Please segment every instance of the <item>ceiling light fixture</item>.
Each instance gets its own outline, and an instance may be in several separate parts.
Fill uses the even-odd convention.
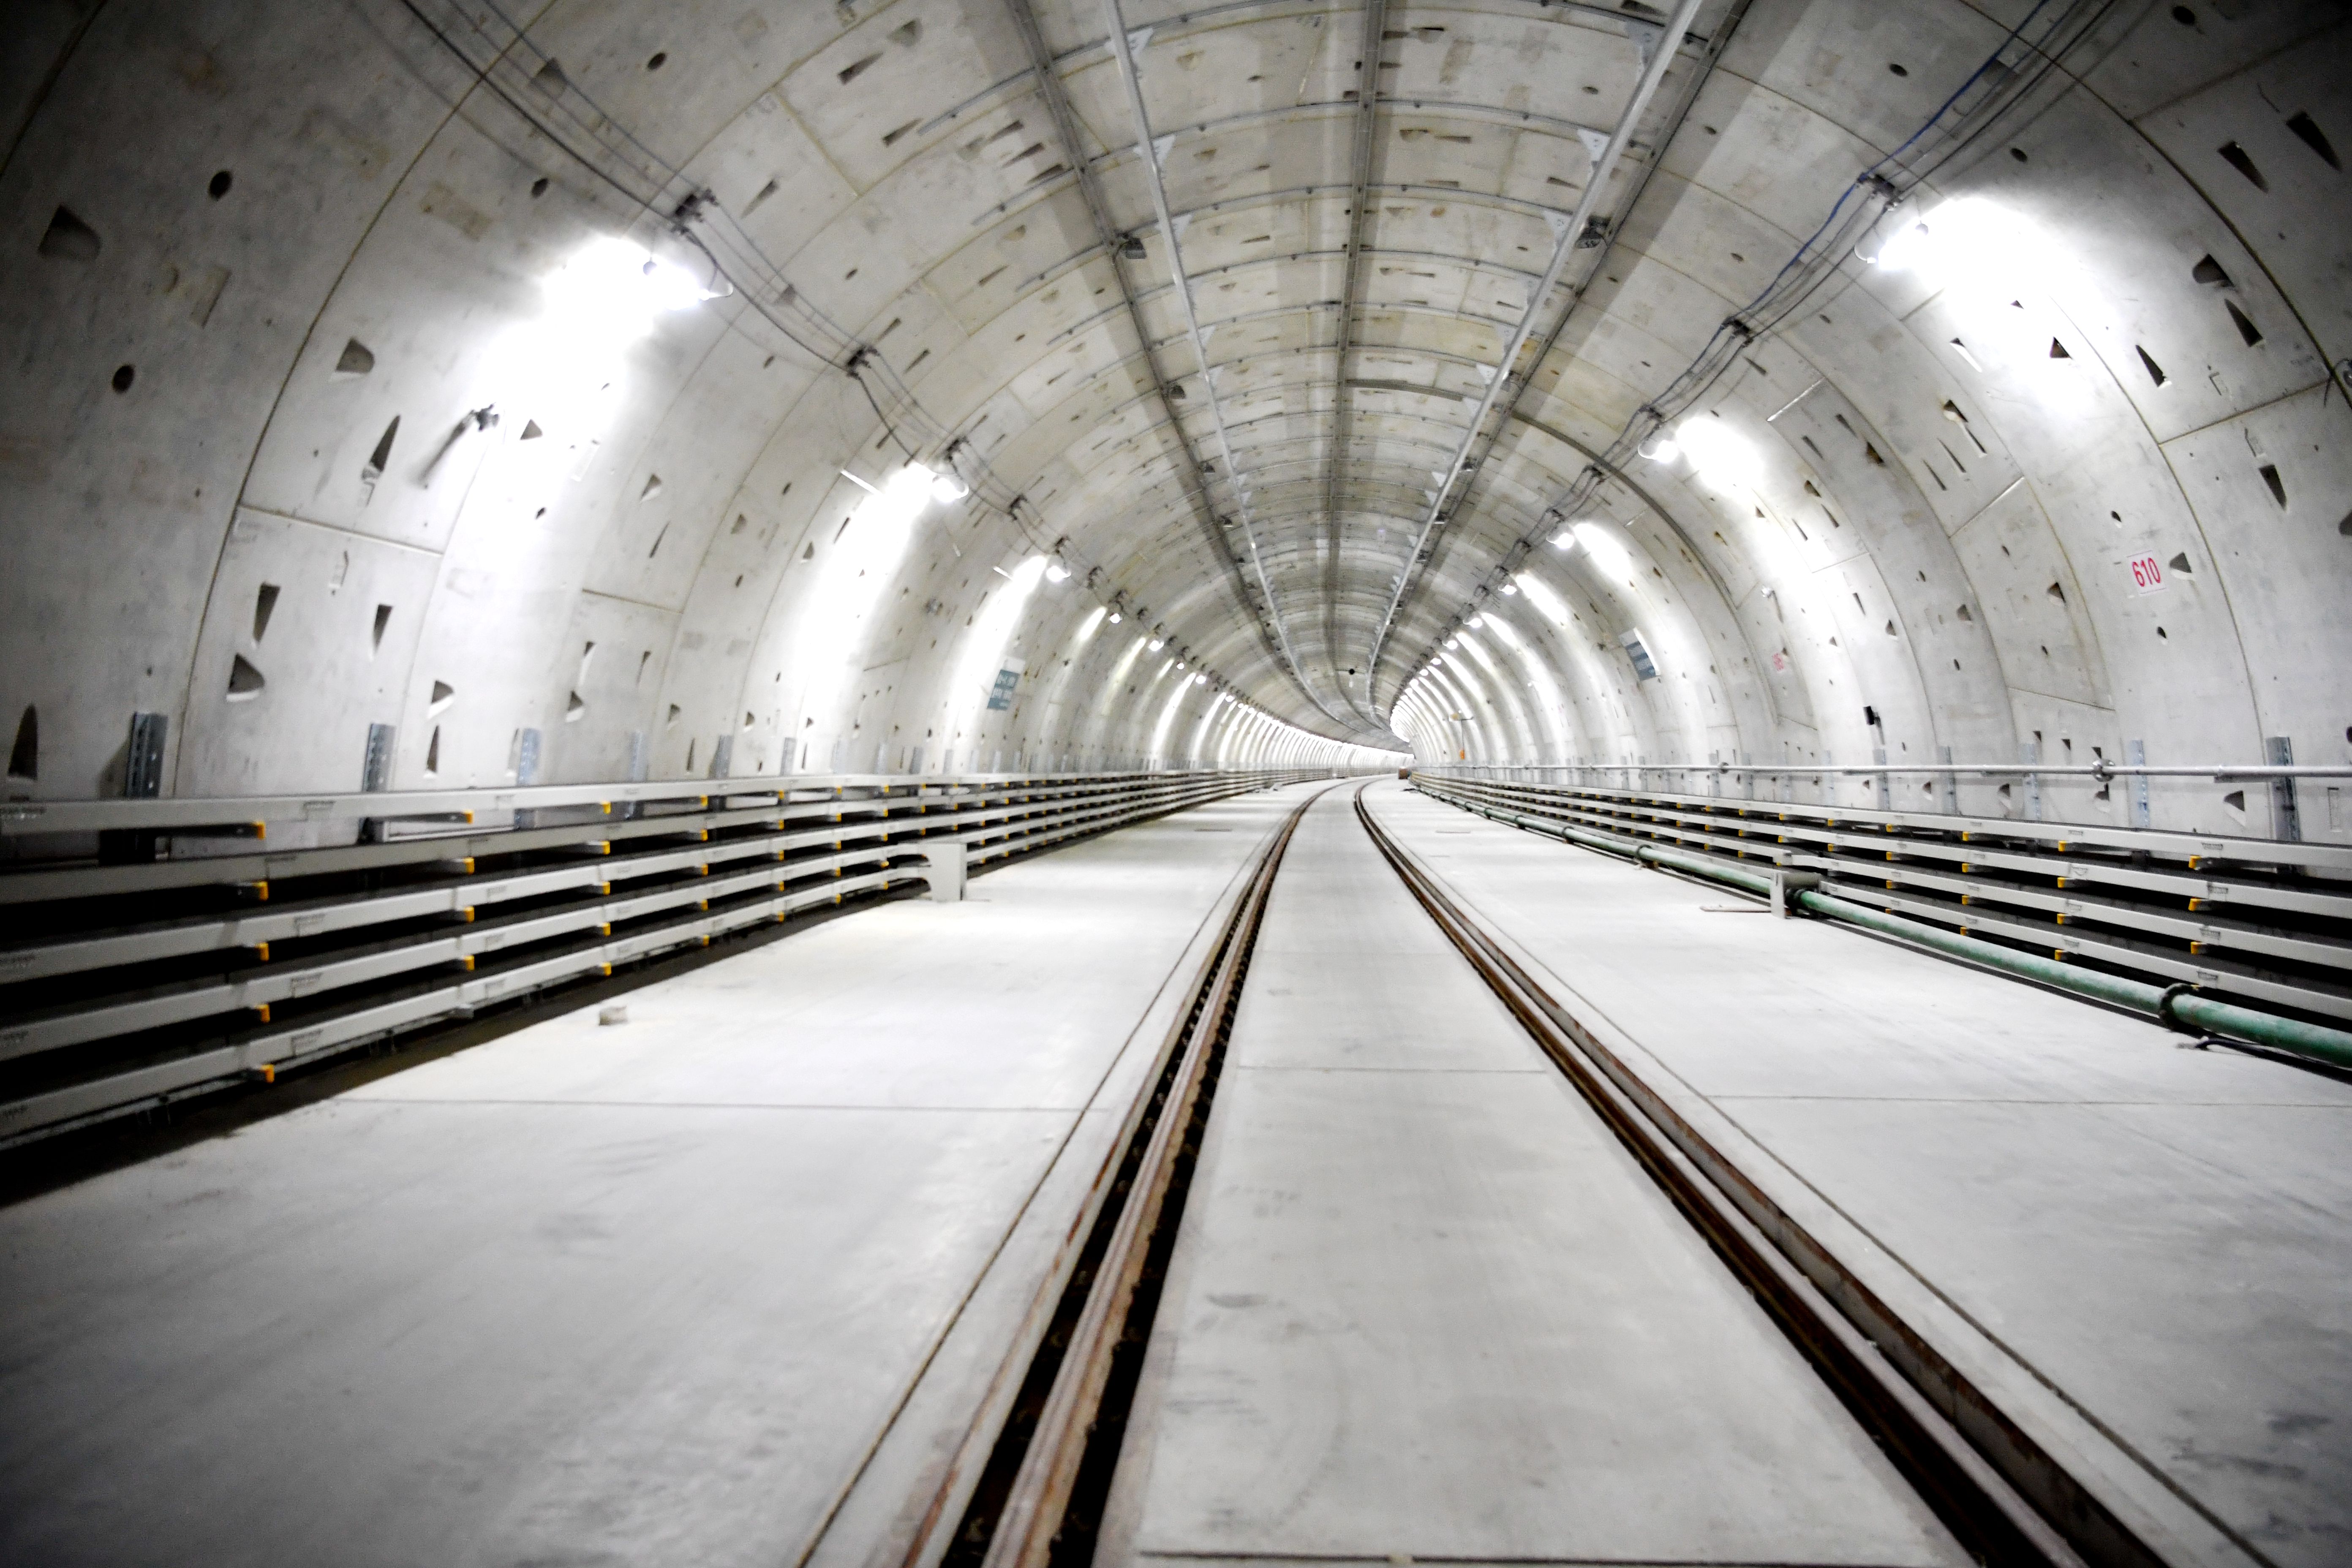
[[[1756,447],[1714,415],[1686,419],[1676,431],[1676,442],[1702,478],[1719,486],[1753,485],[1762,477],[1763,461]]]
[[[1632,568],[1631,557],[1622,545],[1595,523],[1581,522],[1575,525],[1575,531],[1588,555],[1594,564],[1612,576],[1630,575]]]

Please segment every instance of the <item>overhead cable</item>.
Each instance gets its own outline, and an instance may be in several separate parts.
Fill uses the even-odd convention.
[[[1601,484],[1621,472],[1657,432],[1707,396],[1752,343],[1776,333],[1841,271],[1848,256],[1874,226],[1943,167],[1975,145],[2024,100],[2113,8],[2116,0],[2039,0],[1977,68],[1904,142],[1864,169],[1843,189],[1822,223],[1757,295],[1722,321],[1686,367],[1660,393],[1638,408],[1615,438],[1543,512],[1537,526],[1506,551],[1506,559],[1523,558],[1551,521],[1583,510]],[[1442,628],[1421,656],[1423,664],[1445,633]]]
[[[1110,580],[1108,570],[1077,552],[1066,536],[1051,540],[1037,503],[997,475],[968,437],[930,413],[881,353],[837,323],[799,289],[715,196],[656,152],[593,99],[494,0],[478,0],[478,12],[448,3],[427,11],[433,0],[400,0],[404,7],[486,92],[670,237],[699,252],[749,309],[812,359],[855,382],[888,437],[912,462],[925,451],[969,488],[972,500],[1009,520],[1034,548],[1053,552],[1081,570],[1092,592],[1140,616],[1146,611]]]

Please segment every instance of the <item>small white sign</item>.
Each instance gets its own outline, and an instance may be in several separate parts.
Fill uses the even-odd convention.
[[[2130,574],[2138,594],[2147,595],[2164,590],[2168,585],[2158,561],[2152,553],[2132,557],[2127,563]]]

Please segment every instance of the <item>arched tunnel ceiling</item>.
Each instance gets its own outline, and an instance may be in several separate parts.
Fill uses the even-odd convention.
[[[1643,8],[1523,5],[1430,10],[1235,4],[1189,14],[1135,8],[1127,68],[1108,42],[1108,8],[1015,3],[922,16],[897,6],[854,27],[783,86],[797,126],[751,107],[711,137],[748,194],[709,182],[721,207],[794,213],[787,195],[758,202],[804,124],[835,166],[870,165],[877,192],[962,188],[963,200],[924,224],[938,237],[880,283],[856,334],[912,370],[911,387],[955,431],[994,415],[974,454],[1149,605],[1177,606],[1179,638],[1311,728],[1380,736],[1386,704],[1368,673],[1390,602],[1514,329],[1561,312],[1566,290],[1532,300],[1611,132],[1623,119],[1655,149],[1709,61],[1704,32],[1660,65],[1672,93],[1638,114],[1635,88],[1671,17]],[[1489,489],[1557,487],[1563,478],[1512,447]],[[948,345],[907,337],[906,289],[952,318],[930,327]],[[1629,195],[1644,165],[1622,163],[1591,210]],[[826,251],[822,236],[776,233],[772,250]],[[870,226],[883,203],[871,194],[835,223]],[[783,270],[819,297],[835,282],[788,261]],[[1415,595],[1403,631],[1432,629],[1432,611]],[[922,121],[898,117],[940,103],[943,81],[963,89]],[[1381,91],[1362,101],[1368,59]]]
[[[399,731],[403,777],[431,769],[454,668],[517,691],[474,738],[590,715],[605,768],[652,733],[656,770],[709,766],[686,734],[751,733],[761,766],[871,738],[869,700],[942,743],[877,661],[842,677],[837,716],[776,696],[824,614],[790,572],[841,542],[832,520],[907,457],[956,474],[978,493],[875,574],[899,590],[858,625],[915,650],[922,616],[972,624],[995,559],[1055,554],[1081,598],[1160,634],[1203,680],[1314,734],[1504,760],[1856,753],[1874,744],[2007,755],[2043,731],[2234,756],[2289,730],[2332,749],[2347,716],[2292,644],[2339,646],[2347,468],[2328,368],[2352,350],[2338,146],[2352,143],[2335,7],[1792,0],[1643,3],[963,0],[477,9],[362,0],[338,8],[52,6],[11,46],[7,231],[43,258],[8,304],[19,372],[4,481],[37,566],[9,589],[7,654],[65,722],[49,728],[100,778],[124,709],[179,713],[181,787],[260,780],[198,695],[261,639],[240,558],[333,556],[311,527],[399,547],[362,569],[433,584],[401,671],[354,675]],[[1738,433],[1753,474],[1601,455],[1851,191],[2005,47],[2063,18],[2063,55],[1897,215],[1990,199],[2056,247],[2066,279],[2014,308],[2088,379],[2060,408],[1946,289],[1848,258],[1802,312],[1749,343],[1696,414]],[[694,276],[709,292],[599,371],[578,343],[529,335],[551,274],[613,234]],[[2199,668],[2142,681],[2140,611],[2115,574],[2143,544],[2209,597],[2184,628]],[[1117,721],[1108,643],[1025,743],[1060,754],[1140,755],[1150,717]],[[1517,674],[1459,655],[1465,618],[1503,605],[1533,546],[1560,610],[1503,629]],[[550,441],[547,503],[452,417],[479,406]],[[599,642],[643,645],[625,718],[605,724]],[[562,523],[572,565],[534,578],[523,562]],[[2295,541],[2254,563],[2245,543],[2284,510]],[[170,406],[102,385],[123,355]],[[58,213],[105,237],[79,273]],[[898,655],[943,689],[951,650]],[[1578,521],[1608,542],[1547,552]],[[214,163],[236,163],[234,194],[205,191]],[[376,482],[395,447],[415,482]]]

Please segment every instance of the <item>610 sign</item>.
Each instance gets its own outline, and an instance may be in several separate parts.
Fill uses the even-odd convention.
[[[2132,557],[2127,565],[2137,594],[2146,595],[2160,591],[2168,586],[2157,558],[2151,554]]]

